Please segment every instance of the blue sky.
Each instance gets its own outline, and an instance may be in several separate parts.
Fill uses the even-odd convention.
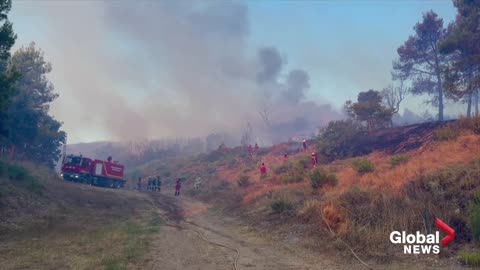
[[[121,137],[118,133],[127,134],[133,129],[147,138],[175,136],[185,133],[188,127],[194,127],[201,136],[214,130],[233,129],[236,123],[251,121],[253,104],[258,98],[250,82],[235,79],[215,77],[214,68],[209,72],[209,64],[215,66],[230,61],[233,68],[245,77],[251,76],[252,63],[259,48],[269,46],[277,48],[287,61],[280,76],[285,76],[290,69],[305,69],[309,74],[311,87],[306,94],[306,99],[319,104],[330,104],[338,110],[347,99],[355,99],[359,91],[384,88],[390,81],[391,62],[396,58],[396,50],[413,32],[413,27],[421,18],[423,12],[433,10],[448,23],[455,17],[455,10],[451,1],[286,1],[259,1],[237,2],[236,10],[246,10],[246,17],[231,15],[240,22],[247,21],[248,33],[238,33],[232,38],[210,40],[198,34],[195,29],[180,26],[178,31],[171,26],[181,24],[187,13],[196,9],[186,1],[179,1],[179,5],[160,1],[139,1],[139,14],[132,14],[132,21],[115,21],[116,1],[24,1],[15,1],[9,17],[18,36],[16,48],[33,40],[44,50],[46,59],[52,62],[53,70],[49,76],[61,96],[52,106],[52,113],[64,123],[64,128],[69,135],[69,142],[133,139],[138,135]],[[420,113],[426,110],[421,98],[409,97],[403,106]],[[228,6],[227,1],[207,1],[206,6]],[[238,100],[234,90],[239,88],[246,93],[245,101]],[[116,115],[139,125],[129,126],[117,119]],[[133,2],[122,2],[129,11],[138,6]],[[224,98],[209,105],[209,96]],[[217,10],[213,22],[230,19],[218,18]],[[111,103],[97,110],[102,101]],[[153,117],[152,110],[163,116]],[[211,86],[219,80],[221,87]],[[195,91],[190,90],[198,85],[203,86]],[[165,12],[171,5],[174,12]],[[191,67],[202,62],[198,69]],[[232,89],[231,93],[225,93],[224,89]],[[198,42],[199,46],[188,44]],[[213,15],[207,12],[206,17]],[[211,42],[224,43],[220,45]]]
[[[305,67],[313,74],[312,79],[313,90],[308,94],[313,98],[324,98],[337,105],[342,104],[344,100],[355,98],[347,88],[359,91],[369,88],[378,89],[384,87],[390,80],[391,62],[396,56],[396,50],[413,32],[413,26],[421,19],[422,13],[433,9],[447,23],[454,19],[455,10],[451,1],[365,1],[357,0],[341,1],[250,1],[252,39],[255,44],[282,44],[281,48],[288,56],[290,66]],[[362,55],[361,59],[368,62],[355,61],[354,55]],[[346,73],[343,79],[339,75],[342,71]],[[327,62],[327,66],[320,63]]]

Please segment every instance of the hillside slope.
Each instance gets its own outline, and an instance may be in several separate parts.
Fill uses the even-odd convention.
[[[185,187],[191,196],[211,202],[237,215],[241,215],[254,226],[289,238],[298,237],[316,249],[335,248],[349,254],[349,250],[336,240],[341,239],[358,253],[374,260],[388,261],[394,258],[409,260],[401,255],[402,251],[388,241],[388,234],[394,230],[417,231],[431,231],[434,227],[434,218],[439,217],[457,230],[457,239],[451,246],[442,250],[441,257],[450,258],[439,263],[456,263],[463,250],[469,250],[473,243],[475,229],[471,223],[473,198],[480,192],[480,140],[478,119],[471,122],[464,120],[444,124],[430,123],[414,125],[371,133],[369,137],[373,151],[368,155],[320,164],[318,169],[311,168],[310,153],[296,152],[298,146],[286,144],[261,149],[255,158],[250,158],[245,148],[222,149],[190,159],[183,159],[168,165],[150,162],[148,167],[143,167],[144,172],[162,175],[167,169],[172,177],[183,177]],[[261,178],[259,169],[262,162],[268,166],[268,175]],[[287,162],[282,156],[285,152],[291,153]],[[325,244],[325,239],[330,239],[330,244]],[[433,256],[431,263],[439,258]]]
[[[32,164],[13,164],[0,161],[0,243],[0,263],[2,269],[123,269],[128,265],[135,265],[143,263],[142,257],[150,242],[149,235],[161,224],[150,199],[142,194],[118,190],[104,189],[63,181],[50,171]]]

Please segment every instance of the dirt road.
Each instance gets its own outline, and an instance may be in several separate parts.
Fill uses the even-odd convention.
[[[297,270],[304,269],[366,269],[362,266],[343,263],[340,258],[334,258],[310,253],[297,247],[293,248],[283,243],[279,243],[262,236],[250,230],[233,218],[229,218],[213,213],[209,210],[209,206],[189,199],[185,197],[176,198],[163,195],[154,195],[154,199],[164,215],[174,223],[168,226],[164,226],[159,234],[155,236],[152,252],[149,256],[147,269],[157,269],[168,270],[181,269],[190,270],[217,269],[226,270],[230,269],[235,270],[234,263],[238,251],[237,269],[269,269],[282,270],[293,269]],[[219,246],[212,243],[224,245],[229,248]],[[207,241],[202,239],[200,233]],[[179,226],[171,226],[175,223]]]

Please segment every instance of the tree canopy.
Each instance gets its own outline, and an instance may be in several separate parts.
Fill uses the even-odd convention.
[[[16,40],[16,36],[13,30],[13,25],[8,19],[7,15],[11,8],[11,0],[0,0],[0,24],[2,24],[0,27],[0,143],[7,134],[7,130],[5,124],[7,117],[7,110],[10,104],[11,99],[14,94],[13,84],[16,78],[16,73],[12,72],[7,72],[6,69],[10,56],[10,51]]]
[[[7,111],[6,127],[8,131],[7,138],[8,143],[15,146],[19,155],[23,158],[31,160],[53,167],[55,163],[60,157],[60,147],[65,142],[66,136],[65,132],[61,131],[61,123],[48,114],[49,112],[50,103],[59,96],[54,91],[53,84],[48,80],[47,75],[52,69],[51,64],[44,59],[44,55],[41,50],[36,48],[35,43],[31,42],[27,47],[22,47],[14,53],[8,65],[7,72],[19,74],[13,86],[15,92]]]
[[[478,93],[480,86],[480,1],[476,0],[455,0],[454,4],[457,9],[457,15],[455,20],[448,28],[448,33],[445,39],[441,44],[440,49],[442,53],[451,57],[452,61],[446,70],[446,75],[445,88],[446,92],[454,98],[459,99],[463,98],[468,104],[467,116],[470,116],[471,106],[472,101],[475,101],[476,109],[476,114],[478,114]]]
[[[411,92],[418,95],[423,94],[427,94],[432,96],[430,103],[438,107],[438,120],[443,121],[444,117],[444,100],[442,72],[445,68],[449,58],[444,55],[440,54],[439,47],[440,43],[445,39],[446,34],[446,30],[443,26],[443,21],[434,11],[429,11],[423,15],[423,20],[415,25],[414,29],[415,34],[409,37],[397,50],[399,57],[398,61],[394,61],[394,70],[395,76],[405,79],[410,79],[412,83]]]
[[[383,98],[380,92],[374,90],[370,90],[365,92],[360,92],[358,95],[357,102],[347,101],[345,105],[345,109],[348,115],[352,120],[356,120],[362,123],[365,123],[369,131],[370,130],[383,127],[390,125],[394,110],[387,107],[382,102]]]

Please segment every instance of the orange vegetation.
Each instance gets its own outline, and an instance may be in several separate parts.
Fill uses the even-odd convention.
[[[390,162],[391,156],[384,153],[376,152],[364,157],[373,162],[376,168],[374,172],[362,175],[358,175],[350,165],[350,162],[346,162],[339,168],[335,168],[335,163],[326,167],[331,170],[337,171],[338,185],[334,190],[340,192],[355,185],[377,188],[387,191],[398,192],[404,185],[407,182],[416,176],[434,171],[446,166],[455,164],[468,162],[476,158],[480,157],[480,137],[472,134],[467,134],[460,137],[453,141],[439,142],[433,141],[420,148],[406,153],[410,157],[408,161],[393,168],[391,167]]]
[[[431,141],[419,148],[405,153],[409,156],[409,160],[392,168],[390,161],[391,155],[380,152],[375,152],[363,157],[375,164],[375,172],[359,175],[351,166],[353,159],[340,160],[323,166],[329,171],[336,174],[339,184],[333,188],[328,188],[329,193],[333,194],[342,192],[353,186],[361,186],[381,189],[388,192],[397,192],[401,190],[404,184],[416,176],[431,172],[449,165],[464,163],[480,157],[480,136],[468,133],[460,136],[456,139],[451,141]],[[240,165],[234,167],[222,166],[217,171],[220,178],[233,183],[237,181],[240,175],[247,175],[251,184],[245,191],[244,203],[251,203],[257,198],[270,194],[272,191],[309,186],[310,182],[306,179],[301,183],[283,184],[273,172],[273,168],[280,166],[284,163],[283,156],[285,145],[276,146],[256,164],[250,165],[239,162]],[[263,161],[268,168],[268,176],[264,179],[260,179],[259,167]],[[289,159],[297,159],[310,153],[299,153],[289,157]]]

